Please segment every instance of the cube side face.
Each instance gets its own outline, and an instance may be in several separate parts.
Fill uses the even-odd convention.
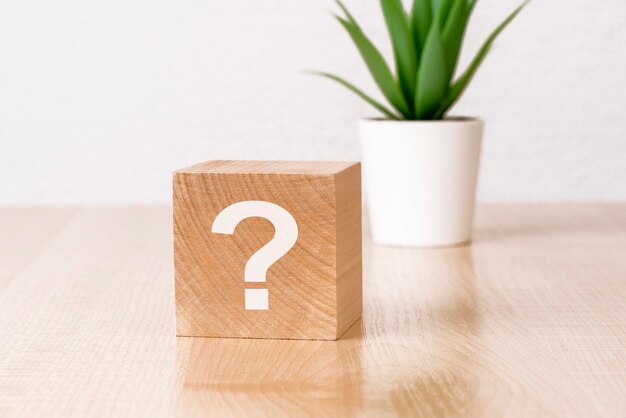
[[[361,164],[356,164],[336,175],[336,211],[337,233],[337,298],[338,314],[337,337],[339,337],[346,331],[361,317],[362,311],[362,209],[361,186]]]
[[[306,175],[191,173],[179,172],[174,174],[173,186],[174,214],[174,252],[177,334],[181,336],[303,339],[337,339],[336,200],[334,177],[327,175]],[[259,217],[249,217],[239,222],[232,234],[212,233],[211,229],[217,215],[232,204],[245,201],[259,201],[275,203],[289,212],[297,223],[298,233],[296,242],[287,253],[268,268],[265,282],[244,282],[244,272],[249,259],[275,236],[274,226],[269,220]],[[259,297],[252,306],[256,309],[246,309],[246,293]],[[263,297],[267,295],[267,310]],[[255,289],[267,289],[266,293]]]

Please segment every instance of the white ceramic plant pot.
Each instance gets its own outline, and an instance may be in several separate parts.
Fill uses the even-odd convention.
[[[423,247],[451,246],[471,241],[477,179],[484,123],[478,119],[465,119],[459,118],[440,121],[391,121],[370,119],[361,121],[359,126],[364,178],[372,234],[375,242],[384,245]]]

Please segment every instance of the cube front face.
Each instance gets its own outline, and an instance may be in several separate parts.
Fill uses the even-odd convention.
[[[361,243],[360,165],[347,163],[222,162],[215,161],[174,172],[174,234],[177,334],[181,336],[310,339],[337,339],[361,314]]]

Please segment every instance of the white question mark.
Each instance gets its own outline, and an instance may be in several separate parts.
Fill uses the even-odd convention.
[[[275,234],[272,240],[252,255],[245,267],[244,282],[266,282],[266,275],[268,268],[286,254],[297,241],[298,233],[298,227],[294,218],[287,210],[276,204],[264,201],[242,201],[231,205],[222,210],[216,217],[212,226],[212,233],[226,234],[233,235],[236,226],[243,220],[252,217],[260,217],[268,220],[274,225]],[[245,289],[245,310],[269,310],[268,289]]]

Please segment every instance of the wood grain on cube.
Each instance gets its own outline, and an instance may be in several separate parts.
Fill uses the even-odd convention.
[[[332,162],[289,162],[213,161],[174,172],[173,182],[177,333],[181,336],[312,339],[337,339],[361,314],[361,220],[360,165],[356,163]],[[212,234],[211,227],[214,219],[223,209],[234,203],[251,200],[266,201],[279,205],[292,214],[298,225],[298,238],[296,244],[268,270],[266,283],[244,283],[244,268],[251,256],[274,237],[274,227],[268,220],[261,218],[247,218],[238,225],[233,235]],[[244,289],[263,288],[269,291],[269,311],[244,310]]]

